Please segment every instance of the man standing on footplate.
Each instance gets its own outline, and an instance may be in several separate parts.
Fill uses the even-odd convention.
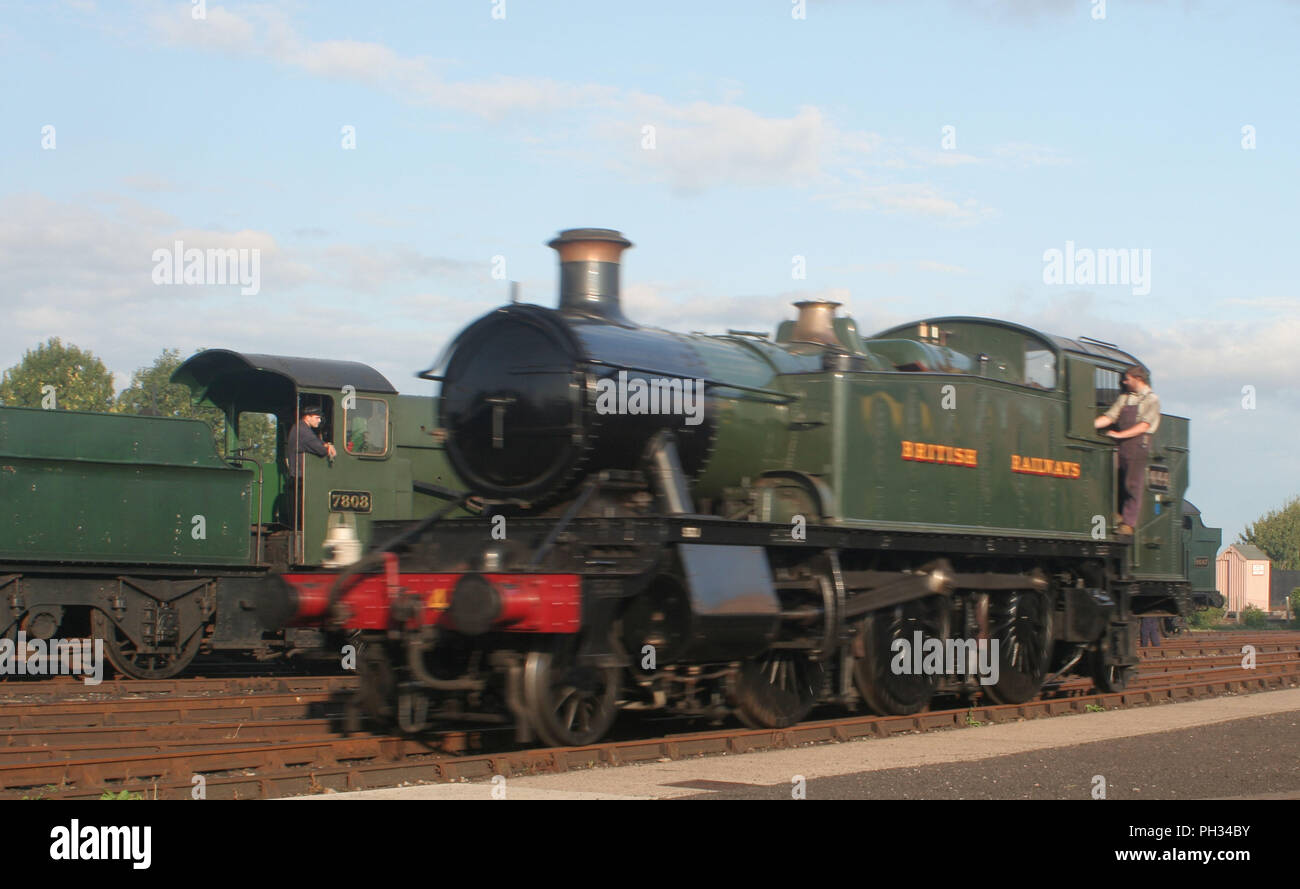
[[[1138,523],[1151,437],[1158,428],[1160,421],[1160,405],[1158,396],[1151,390],[1149,372],[1138,364],[1126,369],[1122,380],[1125,391],[1104,414],[1095,419],[1094,424],[1098,430],[1114,425],[1106,434],[1119,442],[1119,487],[1121,494],[1119,535],[1131,536]]]
[[[302,474],[304,467],[305,455],[309,453],[319,457],[326,457],[332,461],[336,455],[334,444],[323,442],[314,430],[321,425],[322,419],[321,409],[313,405],[303,405],[299,412],[301,418],[287,436],[286,447],[289,478],[286,493],[290,495],[285,512],[286,523],[291,527],[295,526],[299,504],[302,494]]]

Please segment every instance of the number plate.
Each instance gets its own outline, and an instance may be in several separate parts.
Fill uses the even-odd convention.
[[[372,509],[371,493],[362,491],[329,491],[329,511],[334,512],[345,512],[370,513]]]
[[[1168,492],[1170,489],[1170,472],[1166,467],[1152,466],[1148,468],[1148,488],[1153,491]]]

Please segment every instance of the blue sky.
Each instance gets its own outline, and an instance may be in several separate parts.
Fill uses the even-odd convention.
[[[631,318],[676,329],[772,328],[795,298],[840,298],[866,332],[940,313],[982,315],[1117,342],[1149,363],[1166,411],[1193,418],[1192,498],[1230,541],[1245,523],[1300,491],[1300,464],[1291,453],[1300,428],[1300,291],[1295,277],[1300,3],[1107,2],[1101,19],[1096,0],[902,3],[808,0],[801,19],[793,1],[625,4],[507,0],[500,2],[205,4],[199,20],[192,2],[0,2],[0,307],[0,367],[52,334],[100,354],[122,383],[166,347],[208,346],[360,360],[375,365],[406,392],[431,391],[413,377],[463,324],[505,299],[507,283],[490,275],[497,255],[529,301],[554,302],[555,260],[543,243],[566,226],[617,227],[638,245],[625,257],[625,302]],[[181,238],[187,246],[261,249],[261,292],[243,297],[236,286],[155,286],[151,253]],[[1151,250],[1151,292],[1136,297],[1128,284],[1044,284],[1043,252],[1076,247]],[[807,278],[791,278],[793,256],[806,256]],[[356,149],[343,149],[341,127],[355,126]],[[1242,409],[1245,385],[1256,387],[1256,409]],[[55,148],[41,147],[45,126],[54,126]],[[1243,148],[1243,127],[1253,127],[1255,148]]]

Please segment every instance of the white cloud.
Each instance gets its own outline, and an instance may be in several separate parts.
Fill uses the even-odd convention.
[[[945,167],[969,165],[982,163],[981,159],[974,155],[955,151],[915,150],[909,153],[916,165]],[[899,164],[903,165],[900,160]]]
[[[286,250],[268,231],[221,231],[185,226],[173,217],[128,199],[95,197],[87,204],[55,201],[41,195],[27,194],[0,198],[0,313],[0,368],[15,364],[26,350],[54,335],[96,353],[115,371],[121,386],[132,370],[153,360],[163,348],[225,347],[258,352],[350,358],[412,373],[467,315],[460,301],[475,290],[475,272],[481,265],[432,256],[400,244],[357,245],[330,243]],[[257,296],[240,296],[239,286],[155,286],[153,250],[172,249],[178,239],[187,248],[252,248],[260,251],[261,290]],[[449,279],[463,285],[458,299],[438,291]],[[413,388],[405,378],[398,386]]]
[[[909,214],[930,217],[950,222],[967,223],[992,217],[996,211],[972,198],[959,201],[942,195],[935,186],[925,183],[873,183],[859,175],[856,183],[846,184],[817,196],[837,209]]]
[[[828,152],[833,149],[837,135],[817,108],[805,106],[790,118],[765,117],[743,107],[699,102],[677,107],[658,97],[639,97],[635,104],[642,123],[628,141],[638,147],[635,157],[682,192],[696,192],[718,184],[796,186],[808,184],[821,176]],[[653,127],[653,148],[645,148],[640,138],[648,137],[643,127]]]
[[[335,244],[302,252],[315,260],[312,265],[329,268],[329,279],[352,290],[369,293],[389,291],[392,284],[434,277],[444,278],[451,275],[460,275],[476,271],[487,272],[488,263],[471,263],[427,254],[405,245],[397,244],[373,245]]]
[[[795,319],[794,303],[806,300],[825,300],[841,303],[836,315],[853,317],[862,336],[911,320],[912,315],[900,314],[881,301],[871,300],[856,308],[851,291],[846,288],[835,287],[816,290],[794,290],[777,293],[718,295],[711,290],[712,285],[701,282],[652,282],[627,284],[623,286],[622,299],[624,315],[639,324],[681,332],[692,331],[723,333],[729,329],[744,330],[774,335],[781,322]]]
[[[993,146],[987,150],[987,155],[965,153],[954,151],[922,149],[897,149],[876,163],[895,168],[920,167],[946,167],[995,164],[1020,168],[1035,166],[1061,166],[1071,164],[1072,160],[1054,148],[1026,142],[1010,142]]]
[[[740,95],[739,84],[727,83],[723,102],[673,102],[663,97],[594,83],[568,83],[544,77],[499,76],[482,80],[453,80],[444,74],[447,64],[424,55],[405,55],[380,43],[351,40],[310,40],[298,33],[282,11],[262,4],[240,6],[237,12],[209,5],[207,21],[192,20],[188,3],[153,18],[154,31],[170,44],[257,58],[320,77],[344,80],[389,90],[411,104],[464,113],[499,123],[509,117],[524,119],[567,112],[580,116],[576,125],[542,136],[534,126],[518,134],[519,140],[559,154],[577,152],[583,162],[598,162],[626,177],[666,182],[679,193],[697,193],[716,186],[803,187],[840,180],[844,164],[872,162],[886,168],[905,165],[898,156],[882,152],[881,135],[838,128],[819,107],[803,106],[789,116],[764,114],[734,103]],[[945,198],[930,184],[883,184],[840,202],[844,208],[973,220],[985,215],[977,204]],[[974,161],[970,155],[935,155],[921,162],[946,166]],[[654,149],[645,149],[646,126],[654,127]]]
[[[442,107],[492,118],[515,112],[538,114],[608,102],[619,92],[613,88],[592,84],[569,84],[545,78],[498,77],[481,81],[452,81],[438,72],[442,64],[428,55],[408,56],[380,43],[344,39],[314,41],[299,35],[283,11],[264,4],[241,5],[238,13],[209,3],[206,20],[196,22],[190,15],[191,6],[185,4],[153,17],[152,24],[157,34],[170,44],[260,58],[319,77],[347,80],[392,90],[412,103]]]
[[[167,12],[155,14],[151,23],[156,33],[171,44],[243,54],[256,54],[260,30],[257,24],[220,6],[206,5],[204,19],[195,19],[192,12],[194,7],[191,3],[171,7]],[[260,10],[259,18],[264,17],[265,11]]]
[[[1109,317],[1097,311],[1097,300],[1091,292],[1074,290],[1026,312],[1023,298],[1014,301],[1010,316],[1042,331],[1073,337],[1086,335],[1115,343],[1151,369],[1153,386],[1165,403],[1241,410],[1242,386],[1254,385],[1258,399],[1266,398],[1300,409],[1300,363],[1293,344],[1300,340],[1300,315],[1275,315],[1265,324],[1247,320],[1222,320],[1203,317],[1182,317],[1157,325],[1135,323],[1126,317]]]

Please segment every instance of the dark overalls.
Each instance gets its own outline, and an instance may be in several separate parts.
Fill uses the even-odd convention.
[[[328,450],[315,431],[303,420],[299,420],[287,436],[286,453],[288,465],[286,492],[287,498],[283,511],[284,523],[290,527],[295,527],[297,509],[302,496],[302,483],[300,474],[303,469],[303,454],[308,453],[323,457],[328,455]]]
[[[1146,433],[1119,441],[1119,485],[1122,493],[1121,510],[1122,522],[1136,530],[1140,513],[1142,495],[1145,482],[1145,474],[1148,458],[1150,433]],[[1117,431],[1124,431],[1137,424],[1139,407],[1151,392],[1142,395],[1137,404],[1123,406],[1115,426]]]

